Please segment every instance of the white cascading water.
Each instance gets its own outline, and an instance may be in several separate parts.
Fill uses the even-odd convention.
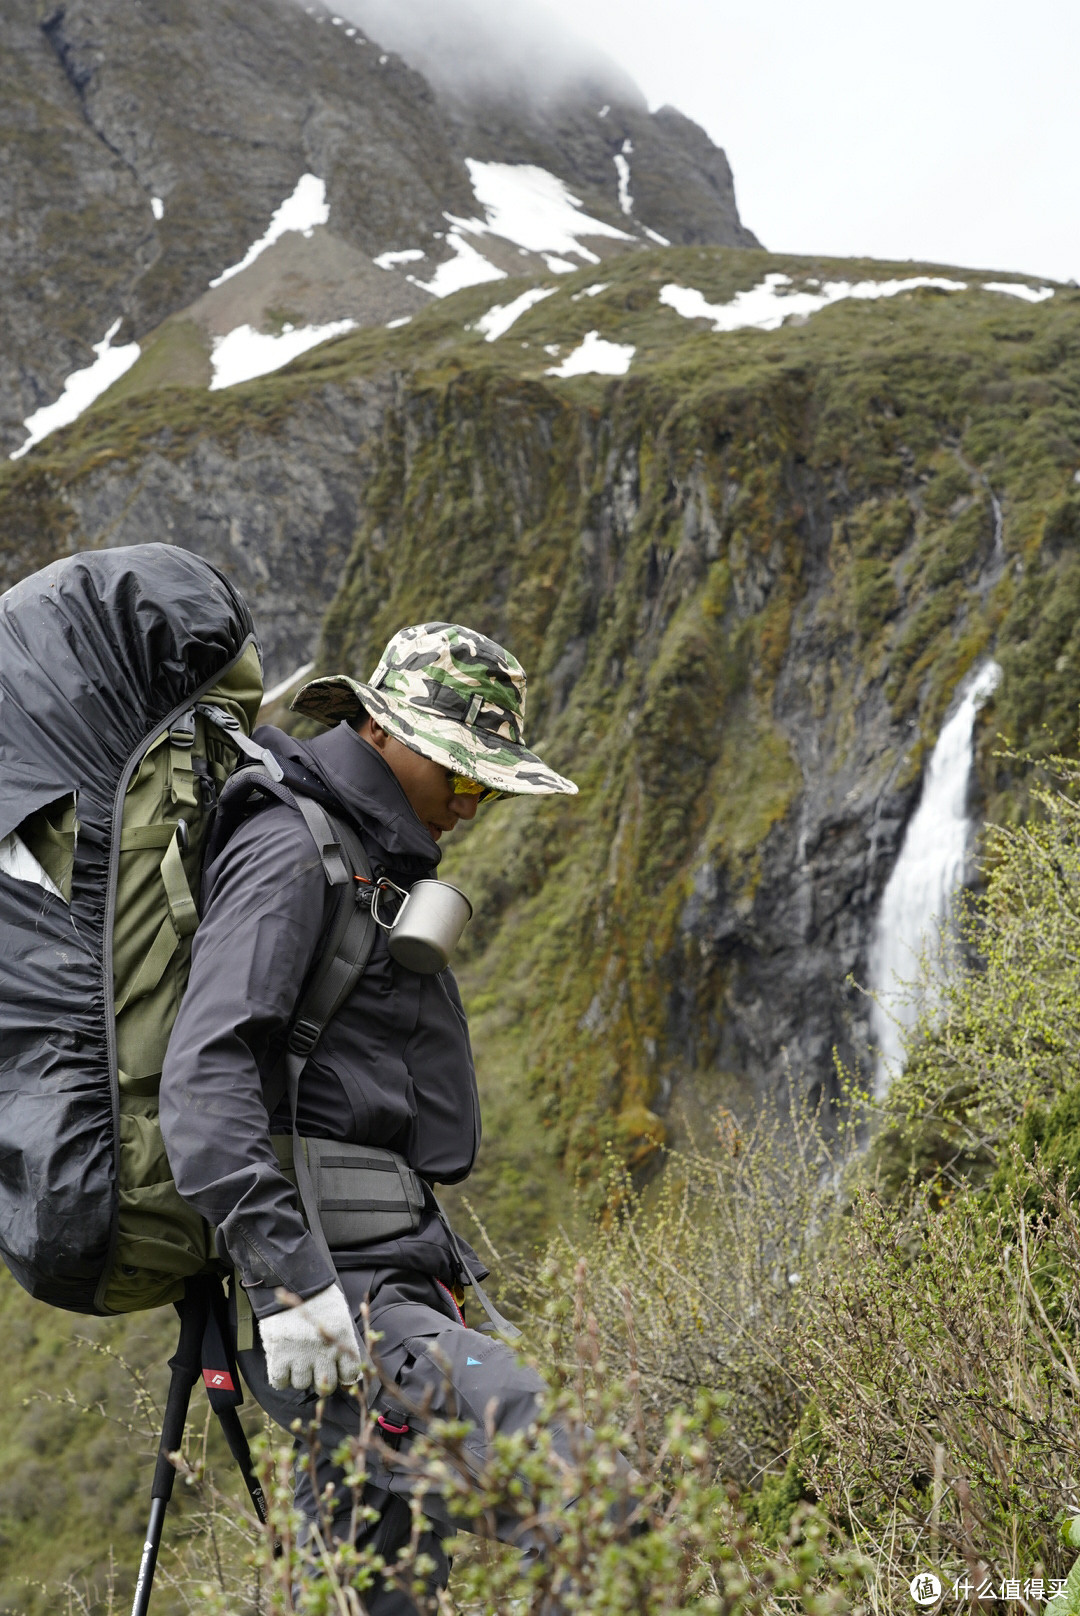
[[[873,1036],[877,1051],[876,1088],[879,1095],[903,1063],[904,1033],[915,1024],[920,1008],[917,992],[920,962],[925,951],[935,949],[947,926],[957,890],[962,883],[973,832],[966,807],[972,764],[975,715],[1000,682],[1001,670],[996,662],[987,662],[972,676],[956,709],[940,733],[926,773],[921,800],[905,832],[901,850],[881,902],[870,959],[870,981],[874,999],[872,1016]]]

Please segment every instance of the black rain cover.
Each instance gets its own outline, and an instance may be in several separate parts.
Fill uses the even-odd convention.
[[[0,1252],[20,1282],[35,1296],[59,1306],[89,1313],[109,1252],[115,1209],[113,1081],[108,1050],[103,945],[115,800],[125,765],[147,736],[235,660],[254,631],[249,609],[233,585],[208,562],[178,548],[157,543],[81,554],[48,566],[0,596],[0,839],[16,829],[34,810],[77,792],[78,831],[70,906],[42,888],[0,872]]]

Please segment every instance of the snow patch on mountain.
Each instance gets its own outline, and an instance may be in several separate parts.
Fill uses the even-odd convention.
[[[281,699],[285,695],[296,685],[314,671],[316,665],[315,661],[308,661],[270,689],[264,690],[261,707],[266,707]]]
[[[101,343],[92,346],[97,357],[91,366],[76,371],[67,376],[62,394],[55,402],[36,411],[22,423],[30,436],[8,457],[13,460],[21,458],[32,447],[54,431],[73,422],[137,361],[141,351],[138,343],[125,344],[113,349],[112,340],[120,328],[121,320],[117,319],[110,327]]]
[[[325,182],[311,173],[305,173],[299,180],[293,192],[276,210],[265,234],[249,247],[243,258],[209,282],[212,289],[245,270],[271,245],[285,233],[296,230],[309,238],[313,229],[328,222],[329,216]]]
[[[438,265],[431,281],[421,281],[412,275],[408,277],[415,285],[437,297],[445,297],[467,287],[506,277],[506,272],[491,263],[456,229],[446,233],[446,242],[453,250],[454,256]],[[455,225],[463,221],[451,220]]]
[[[250,325],[241,325],[215,341],[211,359],[213,374],[209,390],[220,390],[274,371],[319,344],[356,328],[357,322],[351,318],[320,325],[295,328],[287,324],[279,335],[262,333]]]
[[[636,350],[634,346],[614,343],[600,337],[599,332],[594,330],[587,333],[581,344],[570,353],[561,365],[549,368],[545,374],[563,378],[586,374],[622,375],[627,373]]]
[[[920,288],[932,288],[948,292],[965,291],[967,283],[936,277],[921,276],[883,281],[806,283],[819,286],[818,291],[791,290],[792,280],[786,274],[773,272],[754,288],[736,293],[728,303],[710,304],[700,291],[670,283],[662,287],[659,296],[662,305],[670,307],[686,319],[712,319],[715,332],[752,328],[772,331],[792,316],[808,317],[833,303],[848,299],[876,299],[889,297]]]
[[[462,227],[500,236],[531,252],[549,252],[564,256],[572,254],[594,263],[600,260],[578,240],[582,236],[596,236],[629,241],[635,239],[622,230],[584,213],[581,203],[558,176],[534,165],[489,163],[466,159],[474,192],[486,215],[486,223],[472,224],[454,220]]]
[[[620,208],[624,215],[631,215],[633,211],[633,204],[630,188],[630,171],[629,156],[633,150],[632,141],[628,138],[624,140],[621,152],[615,155],[613,160],[616,168],[618,180],[618,197]]]
[[[1036,288],[1020,283],[987,283],[983,282],[981,290],[1010,295],[1034,303],[1042,302],[1054,295],[1054,288],[1045,286]]]
[[[387,251],[376,256],[373,261],[377,267],[387,270],[393,269],[402,264],[421,261],[426,255],[423,249],[414,248],[394,251]]]
[[[526,291],[507,305],[495,305],[477,320],[473,329],[482,332],[487,342],[493,342],[506,333],[523,313],[554,293],[554,288],[537,287]]]
[[[509,164],[466,159],[474,194],[484,216],[465,218],[446,212],[444,216],[451,228],[435,235],[451,249],[452,256],[438,264],[430,280],[408,275],[413,284],[434,296],[442,298],[470,286],[505,278],[507,272],[492,262],[475,242],[489,235],[515,245],[521,254],[539,254],[550,273],[573,273],[584,263],[598,264],[601,260],[580,238],[595,237],[634,241],[626,232],[586,213],[580,200],[572,194],[563,180],[546,170],[530,164]],[[380,268],[391,270],[427,256],[420,248],[384,252],[373,260]]]

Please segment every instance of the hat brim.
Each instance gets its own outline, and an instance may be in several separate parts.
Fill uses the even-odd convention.
[[[576,785],[547,766],[535,753],[496,734],[417,707],[391,691],[378,689],[343,675],[332,675],[313,680],[301,687],[291,703],[291,710],[330,726],[343,721],[354,724],[362,709],[407,747],[454,772],[466,775],[492,790],[517,795],[578,794]]]

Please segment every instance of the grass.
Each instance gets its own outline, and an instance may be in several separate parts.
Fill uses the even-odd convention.
[[[209,386],[211,375],[209,351],[205,336],[193,320],[171,319],[160,326],[145,346],[134,366],[102,396],[101,407],[111,409],[128,399],[154,392],[163,388],[185,387],[205,391]]]

